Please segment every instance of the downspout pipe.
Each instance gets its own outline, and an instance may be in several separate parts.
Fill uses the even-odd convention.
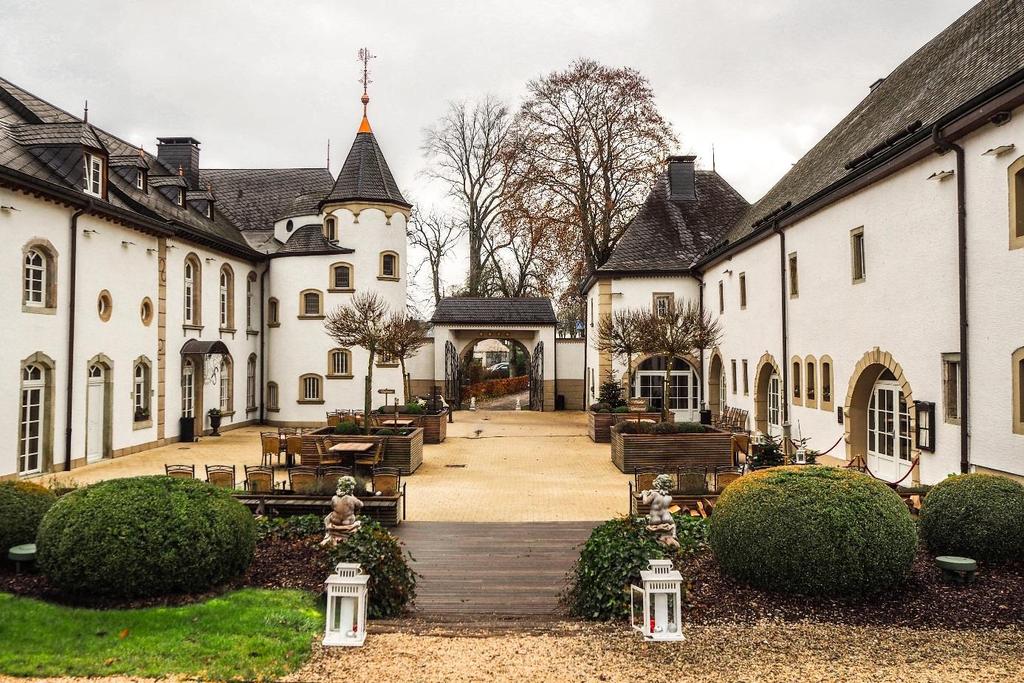
[[[259,322],[260,326],[259,343],[260,384],[259,391],[260,401],[259,424],[266,424],[266,392],[265,369],[266,365],[265,352],[265,343],[268,330],[265,319],[266,293],[266,281],[268,277],[271,264],[271,260],[269,258],[266,263],[266,268],[262,274],[260,280],[260,307]]]
[[[967,267],[966,185],[965,172],[965,153],[961,146],[947,139],[943,134],[941,120],[932,127],[932,140],[938,153],[954,152],[956,158],[957,214],[958,282],[958,299],[960,366],[959,390],[960,412],[960,468],[962,474],[970,471],[969,447],[970,419],[968,320]]]
[[[78,221],[82,215],[92,210],[94,203],[90,199],[84,206],[73,213],[70,220],[70,246],[69,269],[68,339],[66,369],[65,420],[65,456],[63,466],[64,471],[70,471],[72,462],[72,435],[74,374],[74,354],[76,322],[76,300]]]
[[[780,294],[782,357],[781,369],[782,377],[782,396],[780,401],[784,435],[788,438],[789,424],[789,384],[788,371],[789,367],[788,310],[788,297],[786,284],[787,278],[787,261],[785,233],[776,220],[772,230],[779,236],[780,260]]]
[[[700,365],[699,372],[699,385],[700,389],[699,404],[699,410],[703,412],[706,408],[706,403],[705,398],[707,394],[705,390],[705,349],[702,345],[699,349],[699,361]],[[705,304],[704,300],[705,294],[705,282],[703,278],[703,272],[696,271],[691,274],[697,280],[699,296],[698,298],[699,312],[702,320],[703,320],[705,309]]]

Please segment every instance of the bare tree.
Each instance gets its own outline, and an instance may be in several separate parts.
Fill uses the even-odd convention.
[[[511,147],[518,192],[538,193],[543,198],[540,204],[550,208],[550,217],[561,224],[561,247],[579,253],[584,278],[607,260],[628,222],[645,199],[669,151],[677,142],[670,126],[657,109],[648,80],[634,69],[607,67],[587,58],[570,63],[568,69],[527,83],[528,95],[516,117]]]
[[[428,340],[426,335],[429,328],[428,324],[411,316],[405,311],[396,311],[389,316],[387,323],[387,334],[382,347],[383,352],[399,361],[403,380],[404,401],[407,403],[411,397],[411,390],[410,383],[406,370],[406,360],[416,355],[419,350]]]
[[[469,264],[468,295],[478,296],[484,269],[495,254],[488,247],[496,223],[501,217],[509,171],[507,144],[512,117],[506,105],[488,94],[476,102],[450,102],[447,111],[434,127],[424,130],[423,153],[432,163],[427,171],[428,175],[444,182],[464,213],[469,239]]]
[[[355,294],[348,304],[336,308],[327,315],[324,324],[326,332],[339,346],[347,348],[357,347],[365,349],[368,353],[368,362],[364,390],[364,432],[369,433],[372,392],[372,381],[374,364],[377,354],[382,352],[389,336],[389,306],[376,292],[368,291]]]
[[[650,345],[653,332],[653,328],[656,323],[651,312],[645,309],[620,309],[611,314],[602,315],[598,322],[595,341],[595,346],[599,351],[606,352],[614,357],[626,360],[626,371],[625,375],[627,388],[631,388],[633,379],[633,358],[644,351]]]
[[[409,222],[407,232],[410,245],[423,249],[426,253],[425,261],[430,270],[432,292],[435,306],[442,296],[442,283],[440,271],[445,258],[464,236],[466,232],[465,223],[436,212],[422,213],[413,213],[413,219]]]
[[[711,348],[719,342],[721,335],[720,323],[708,313],[702,312],[697,302],[689,301],[685,305],[660,315],[649,313],[650,319],[643,352],[660,354],[665,360],[665,375],[662,404],[662,419],[668,419],[671,381],[671,375],[675,357],[684,357],[701,348]]]

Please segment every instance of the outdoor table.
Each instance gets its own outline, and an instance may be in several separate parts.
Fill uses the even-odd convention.
[[[338,460],[323,461],[322,464],[330,464],[336,462],[344,464],[342,460],[344,456],[351,456],[353,467],[355,458],[359,455],[375,448],[377,446],[372,442],[339,442],[331,446],[327,449],[329,453],[337,454]]]
[[[402,418],[391,418],[379,421],[381,426],[390,427],[408,427],[414,425],[415,421],[414,419]]]

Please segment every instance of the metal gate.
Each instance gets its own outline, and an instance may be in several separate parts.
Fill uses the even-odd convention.
[[[543,411],[544,407],[544,382],[543,359],[543,341],[537,343],[534,348],[531,360],[531,367],[529,379],[529,387],[530,393],[529,404],[531,410],[539,411]]]
[[[450,340],[445,343],[445,385],[444,392],[445,400],[452,409],[461,409],[461,384],[462,380],[461,373],[461,359],[454,344]]]

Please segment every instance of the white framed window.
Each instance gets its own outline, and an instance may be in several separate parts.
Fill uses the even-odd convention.
[[[668,316],[672,312],[674,295],[668,293],[656,293],[653,295],[654,311],[657,316],[662,317]]]
[[[246,282],[246,330],[254,330],[254,323],[256,318],[255,303],[255,293],[257,277],[255,272],[250,272]]]
[[[150,419],[150,366],[146,361],[142,360],[136,362],[133,372],[133,392],[134,420],[138,422]]]
[[[209,219],[213,220],[213,205],[212,201],[207,201],[205,209],[205,216]]]
[[[182,367],[181,389],[182,413],[182,417],[194,417],[194,412],[195,372],[194,365],[191,359],[186,359]]]
[[[866,259],[864,230],[863,226],[851,230],[850,234],[851,256],[851,277],[854,284],[865,281],[866,275]]]
[[[196,258],[190,256],[185,259],[183,278],[183,320],[186,325],[198,325],[200,318],[199,286],[201,269]]]
[[[138,170],[136,177],[136,185],[137,189],[144,191],[146,186],[145,181],[145,174],[143,170]]]
[[[228,266],[223,266],[220,272],[219,283],[219,304],[220,326],[223,329],[229,329],[234,327],[233,285],[233,273]]]
[[[267,410],[275,411],[279,409],[279,390],[276,382],[269,382],[267,385]]]
[[[184,207],[185,205],[186,194],[184,188],[179,188],[178,190],[176,204],[181,207]]]
[[[23,301],[26,306],[37,307],[46,307],[47,272],[45,255],[38,248],[32,248],[25,253],[24,272],[24,282]]]
[[[99,156],[95,154],[86,152],[83,156],[84,162],[84,168],[83,189],[85,193],[98,197],[102,197],[103,191],[103,159]]]
[[[767,420],[771,433],[779,433],[781,430],[781,405],[782,401],[781,390],[781,383],[778,373],[773,372],[770,376],[768,382],[767,405]]]
[[[947,353],[942,355],[943,401],[943,407],[944,421],[953,424],[960,424],[960,392],[961,370],[959,353]]]
[[[246,404],[247,410],[255,410],[257,404],[256,385],[257,358],[255,354],[251,354],[248,358],[247,364],[246,385]]]
[[[351,355],[349,351],[345,349],[332,349],[329,354],[328,374],[335,376],[346,376],[351,374]]]
[[[219,409],[224,413],[228,413],[232,412],[233,383],[232,372],[232,364],[229,359],[225,358],[221,362],[219,369],[220,379]]]
[[[300,401],[313,402],[322,401],[322,385],[320,375],[310,374],[300,377]]]
[[[267,313],[267,322],[268,326],[276,326],[280,325],[279,312],[279,301],[275,298],[271,298],[268,300]]]
[[[326,239],[332,242],[337,241],[338,238],[337,234],[336,219],[333,217],[328,217],[325,222],[325,235]]]
[[[46,426],[44,409],[46,373],[45,369],[37,364],[28,364],[22,368],[18,470],[20,474],[33,474],[41,471],[43,450],[43,439]]]

